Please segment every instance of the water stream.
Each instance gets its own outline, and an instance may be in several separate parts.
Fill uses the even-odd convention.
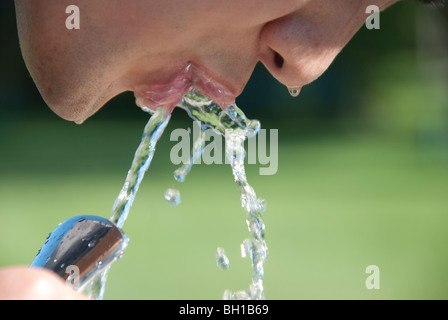
[[[192,90],[183,100],[180,107],[186,110],[190,117],[203,124],[201,129],[211,128],[225,137],[226,156],[229,161],[235,181],[240,189],[242,207],[246,212],[246,221],[251,237],[244,240],[241,246],[242,257],[248,256],[251,260],[253,272],[252,283],[248,289],[234,292],[228,290],[224,291],[223,299],[230,300],[234,299],[239,300],[243,299],[260,300],[265,298],[263,286],[264,264],[266,260],[268,251],[264,237],[265,227],[262,218],[262,214],[265,210],[265,200],[257,198],[255,191],[248,182],[245,171],[244,161],[246,154],[244,147],[244,140],[257,134],[260,128],[260,123],[256,120],[249,120],[235,104],[230,105],[224,111],[220,106],[201,94]],[[174,174],[176,181],[183,182],[196,160],[202,154],[204,143],[204,136],[202,133],[194,144],[190,162],[177,169]],[[229,262],[222,248],[217,249],[217,263],[220,268],[228,269]]]
[[[224,108],[194,89],[184,96],[178,106],[186,111],[191,118],[202,123],[202,129],[211,128],[226,138],[226,156],[230,163],[235,181],[240,190],[242,207],[246,212],[246,221],[251,237],[244,240],[241,246],[242,257],[249,256],[251,260],[253,272],[252,281],[248,289],[235,292],[228,290],[224,292],[223,299],[264,299],[263,282],[263,265],[267,256],[267,247],[264,238],[265,227],[261,216],[265,208],[265,202],[257,197],[254,190],[249,184],[245,173],[244,162],[245,155],[244,140],[250,137],[256,135],[260,128],[260,123],[256,120],[249,120],[234,103]],[[110,220],[121,229],[127,218],[131,207],[143,178],[150,165],[156,150],[156,145],[168,124],[171,116],[168,108],[159,108],[155,111],[143,106],[142,110],[153,113],[144,130],[141,142],[136,152],[122,188],[114,204]],[[185,164],[175,171],[174,176],[177,181],[183,182],[198,157],[202,154],[204,142],[202,133],[199,140],[194,142],[192,155],[189,163]],[[93,281],[88,290],[89,296],[98,299],[102,299],[104,294],[108,268]],[[174,189],[169,189],[165,194],[166,199],[173,205],[180,203],[180,193]],[[228,268],[229,263],[223,248],[218,248],[217,255],[221,262],[224,269]]]
[[[156,149],[156,145],[163,133],[170,120],[171,114],[167,113],[164,108],[158,108],[151,116],[144,130],[141,142],[135,154],[130,170],[129,170],[124,184],[116,200],[112,209],[112,214],[110,219],[117,227],[121,228],[126,220],[142,180],[152,161]],[[149,112],[149,109],[144,110]]]

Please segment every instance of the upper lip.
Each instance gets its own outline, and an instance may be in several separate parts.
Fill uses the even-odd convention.
[[[172,75],[169,80],[162,83],[154,83],[144,85],[135,90],[136,103],[140,107],[147,107],[151,109],[162,107],[174,108],[182,99],[185,94],[194,87],[215,102],[225,107],[235,102],[237,94],[237,90],[212,73],[204,67],[189,62],[183,67]]]

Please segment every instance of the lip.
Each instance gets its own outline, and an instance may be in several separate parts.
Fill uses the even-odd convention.
[[[135,91],[136,102],[139,107],[145,107],[154,110],[160,107],[164,107],[171,110],[178,105],[184,96],[193,88],[195,88],[225,109],[229,105],[235,103],[236,94],[236,90],[227,85],[218,77],[213,75],[205,68],[189,62],[182,68],[176,72],[169,78],[170,80],[160,83],[147,84],[140,87]]]

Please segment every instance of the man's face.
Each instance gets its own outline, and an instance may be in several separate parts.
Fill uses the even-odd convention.
[[[79,0],[75,1],[80,10],[80,29],[68,30],[65,25],[67,17],[66,8],[75,2],[70,0],[16,0],[18,27],[22,52],[28,68],[42,96],[51,109],[65,119],[82,122],[103,106],[109,100],[123,91],[133,91],[140,100],[155,104],[175,104],[188,86],[193,85],[219,102],[229,102],[241,93],[257,62],[261,61],[276,79],[289,88],[299,88],[315,80],[325,71],[339,52],[367,19],[366,6],[376,5],[382,10],[398,0],[169,0]]]

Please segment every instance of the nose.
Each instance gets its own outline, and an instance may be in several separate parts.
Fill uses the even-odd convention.
[[[260,36],[261,47],[260,51],[260,60],[275,78],[287,87],[291,88],[298,89],[315,80],[325,71],[345,44],[340,42],[342,42],[338,32],[332,29],[338,26],[329,26],[322,22],[322,20],[318,23],[299,14],[293,14],[267,23],[262,30]]]

